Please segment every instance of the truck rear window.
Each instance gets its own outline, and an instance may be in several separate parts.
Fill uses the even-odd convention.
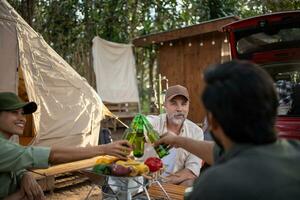
[[[242,55],[245,54],[250,54],[254,52],[260,52],[274,50],[279,49],[283,49],[299,47],[300,43],[300,28],[298,27],[293,27],[291,28],[287,28],[278,30],[278,28],[275,28],[271,29],[271,28],[263,30],[263,31],[251,33],[251,31],[248,31],[249,34],[244,33],[239,35],[244,35],[237,40],[236,46],[238,54]]]

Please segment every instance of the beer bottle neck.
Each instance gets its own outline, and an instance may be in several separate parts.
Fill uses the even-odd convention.
[[[136,132],[137,136],[143,136],[144,134],[143,128],[138,127],[137,131]]]

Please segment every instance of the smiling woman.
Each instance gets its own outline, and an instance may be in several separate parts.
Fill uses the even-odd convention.
[[[19,145],[13,141],[9,141],[10,137],[16,135],[22,135],[26,121],[25,115],[33,113],[37,110],[37,106],[35,102],[23,102],[15,93],[7,92],[0,92],[0,180],[1,184],[0,191],[0,199],[10,196],[8,199],[44,199],[44,194],[40,187],[32,176],[26,171],[27,169],[42,168],[47,168],[51,164],[57,164],[85,159],[100,155],[107,154],[116,156],[122,159],[126,159],[127,153],[131,151],[130,144],[125,141],[118,141],[114,143],[103,145],[83,148],[65,147],[44,147],[30,146],[26,147]]]
[[[26,122],[26,118],[25,115],[30,114],[36,111],[37,107],[36,103],[32,102],[24,103],[16,94],[9,92],[4,92],[0,97],[0,130],[7,139],[11,137],[11,136],[15,134],[20,136],[21,134],[22,136],[25,126]]]
[[[12,136],[14,134],[18,135],[22,135],[23,133],[26,121],[26,118],[24,114],[23,113],[23,109],[17,109],[19,110],[7,111],[0,111],[0,121],[4,123],[1,123],[0,126],[0,131],[8,138]]]

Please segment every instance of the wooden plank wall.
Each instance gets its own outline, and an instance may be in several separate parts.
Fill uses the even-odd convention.
[[[162,75],[167,77],[169,81],[169,86],[180,84],[188,88],[191,97],[189,119],[196,123],[201,123],[205,115],[205,111],[200,100],[200,96],[203,89],[203,85],[202,74],[205,69],[212,64],[216,64],[221,62],[221,48],[225,38],[225,34],[220,32],[214,32],[203,35],[196,36],[179,40],[167,42],[162,45],[160,45],[159,50],[158,63],[159,71]],[[215,45],[211,45],[213,40],[215,41]],[[203,46],[199,46],[201,42],[203,42]]]

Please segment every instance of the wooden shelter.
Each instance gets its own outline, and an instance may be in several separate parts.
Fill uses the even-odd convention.
[[[158,45],[158,71],[162,76],[166,76],[170,85],[180,84],[187,87],[189,91],[191,99],[190,106],[189,119],[196,123],[202,123],[205,113],[201,101],[199,101],[201,93],[203,89],[203,83],[202,76],[203,72],[208,66],[222,62],[230,59],[230,50],[226,35],[222,31],[222,27],[225,25],[238,20],[239,18],[235,16],[234,16],[208,21],[195,25],[165,32],[147,35],[133,40],[134,47],[142,47],[150,45]]]

